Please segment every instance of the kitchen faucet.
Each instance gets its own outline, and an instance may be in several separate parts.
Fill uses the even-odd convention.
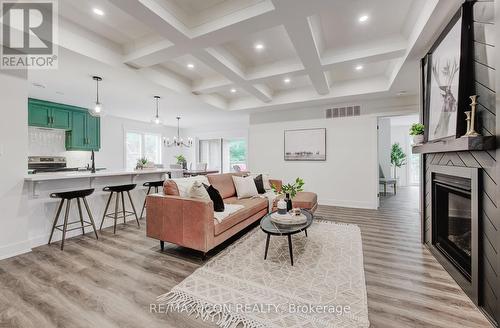
[[[91,169],[91,173],[96,173],[95,164],[95,154],[93,149],[91,152],[91,158],[92,164]]]

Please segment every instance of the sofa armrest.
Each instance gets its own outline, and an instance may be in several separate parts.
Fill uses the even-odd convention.
[[[147,196],[146,204],[147,208],[147,236],[153,238],[186,247],[206,252],[214,237],[214,217],[213,202],[210,200],[197,199],[156,194]]]
[[[276,191],[279,192],[282,190],[282,180],[274,179],[269,179],[269,181],[270,185],[275,187]]]

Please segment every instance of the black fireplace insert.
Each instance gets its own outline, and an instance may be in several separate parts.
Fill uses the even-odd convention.
[[[478,304],[478,270],[479,248],[479,225],[478,221],[479,213],[479,168],[441,166],[430,165],[431,179],[431,233],[432,239],[430,249],[437,259],[475,303]]]

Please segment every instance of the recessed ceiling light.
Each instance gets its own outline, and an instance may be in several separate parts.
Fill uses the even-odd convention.
[[[291,80],[290,78],[286,78],[282,81],[286,84],[288,84],[292,81]]]
[[[264,48],[264,44],[260,43],[256,43],[254,46],[255,49],[259,51],[263,50]]]
[[[355,68],[355,70],[359,71],[363,69],[363,66],[361,65],[357,65]]]
[[[189,63],[186,65],[188,69],[194,69],[195,65],[191,63]]]
[[[361,23],[366,22],[369,18],[369,16],[365,15],[363,15],[359,17],[358,21]]]
[[[93,12],[97,15],[102,16],[104,16],[105,12],[104,14],[104,11],[98,8],[93,8]]]
[[[232,93],[236,93],[237,90],[235,88],[231,88],[230,91]]]

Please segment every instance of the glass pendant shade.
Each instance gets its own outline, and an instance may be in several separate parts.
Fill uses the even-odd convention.
[[[99,82],[102,81],[102,78],[98,76],[93,76],[93,80],[96,81],[96,100],[94,104],[90,109],[89,111],[91,115],[96,116],[102,116],[103,114],[103,104],[100,102],[99,97]]]
[[[156,106],[155,113],[151,121],[154,125],[161,125],[162,123],[162,121],[159,115],[159,102],[160,96],[154,96],[156,102]]]

